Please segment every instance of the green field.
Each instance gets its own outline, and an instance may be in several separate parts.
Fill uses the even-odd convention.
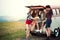
[[[24,21],[17,21],[15,22],[0,22],[0,40],[16,40],[16,38],[21,38],[25,37],[25,25]]]

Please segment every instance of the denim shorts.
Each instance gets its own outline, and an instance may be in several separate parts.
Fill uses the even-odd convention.
[[[52,21],[51,19],[47,20],[46,21],[46,28],[50,28]]]

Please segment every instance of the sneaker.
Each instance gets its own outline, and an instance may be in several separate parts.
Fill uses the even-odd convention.
[[[40,29],[40,33],[42,33],[42,29]]]
[[[36,30],[34,31],[39,32],[41,30]]]

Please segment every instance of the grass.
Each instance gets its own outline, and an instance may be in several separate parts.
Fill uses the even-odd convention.
[[[14,33],[6,34],[7,35],[2,35],[0,36],[0,40],[13,40],[17,38],[24,38],[25,36],[25,31],[26,30],[22,29],[21,30]]]
[[[24,21],[18,22],[19,21],[15,22],[0,22],[0,40],[15,40],[17,38],[21,38],[25,37],[25,25]]]

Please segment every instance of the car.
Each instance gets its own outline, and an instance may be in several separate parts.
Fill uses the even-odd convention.
[[[56,7],[52,7],[53,14],[51,27],[51,36],[58,37],[59,37],[60,33],[60,20],[59,22],[60,18],[60,8]],[[42,32],[39,31],[30,31],[31,35],[36,36],[44,36],[42,35],[46,36],[45,29],[45,25]],[[42,11],[46,8],[43,6],[39,5],[37,6],[26,6],[27,8],[37,10]],[[37,23],[39,24],[39,29],[41,26],[42,22]],[[36,28],[34,29],[36,30]]]

